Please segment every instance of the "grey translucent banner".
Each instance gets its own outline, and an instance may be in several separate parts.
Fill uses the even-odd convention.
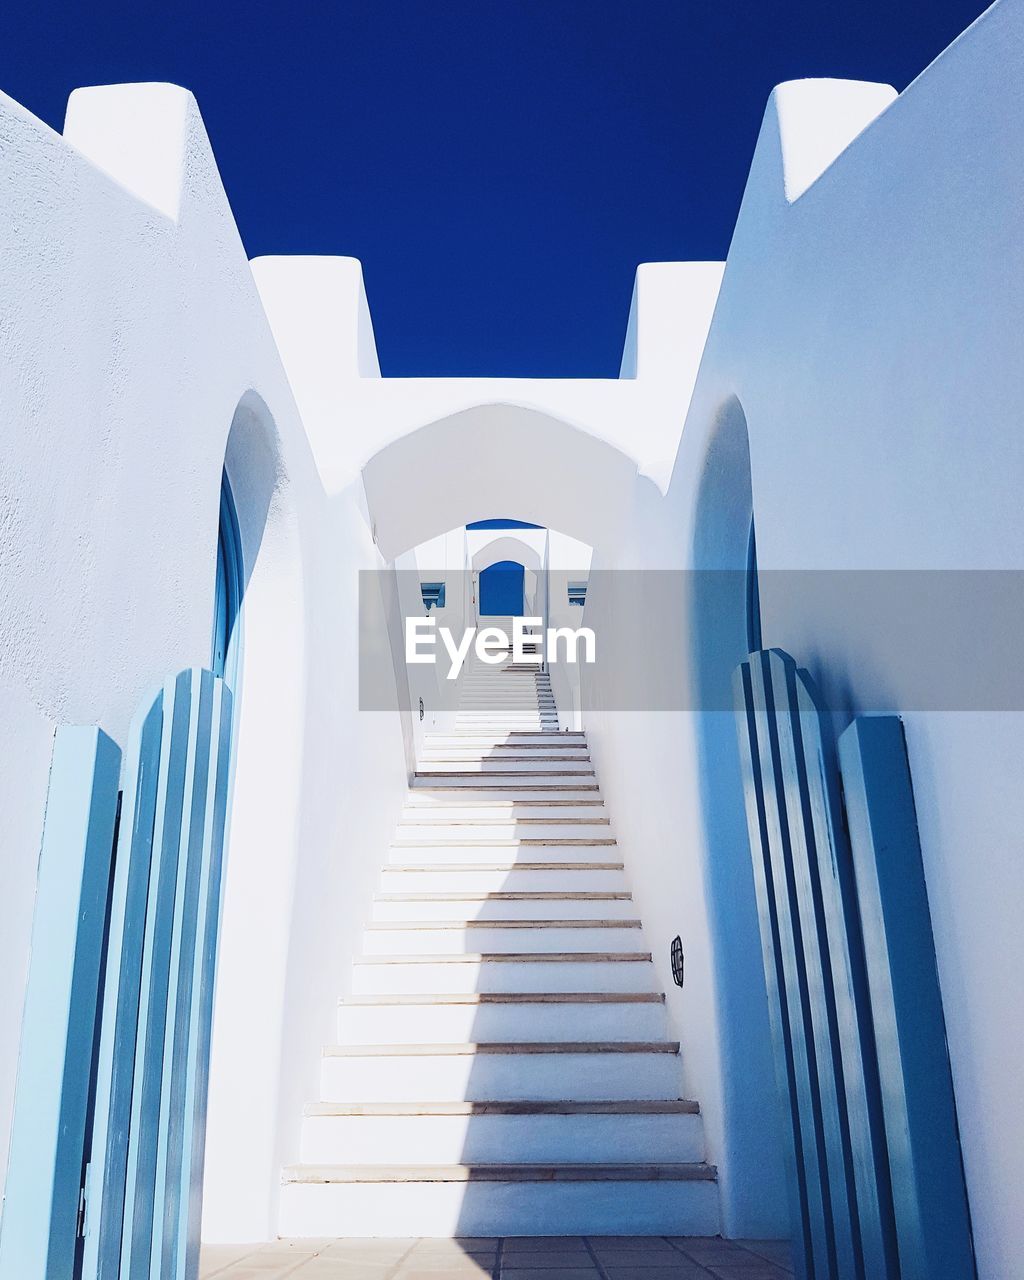
[[[808,669],[820,687],[826,709],[841,712],[1024,711],[1024,668],[1019,657],[1024,628],[1024,570],[760,571],[756,585],[740,570],[649,571],[538,574],[525,583],[525,610],[550,627],[586,628],[594,633],[594,662],[565,663],[563,642],[556,658],[546,663],[555,695],[584,711],[730,711],[733,707],[731,673],[752,647],[781,647]],[[359,704],[362,710],[418,710],[421,697],[433,709],[456,709],[461,683],[446,678],[451,665],[439,632],[446,627],[455,644],[465,643],[465,631],[506,621],[477,615],[474,576],[465,571],[425,573],[381,569],[359,574]],[[435,634],[436,665],[406,662],[406,628],[419,619],[422,635]],[[467,650],[472,663],[476,636]]]

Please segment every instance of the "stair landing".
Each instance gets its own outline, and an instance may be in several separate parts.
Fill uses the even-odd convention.
[[[719,1238],[644,1236],[624,1237],[566,1236],[555,1239],[544,1238],[378,1239],[279,1240],[265,1245],[205,1245],[200,1258],[200,1280],[292,1280],[371,1280],[419,1280],[452,1276],[461,1280],[523,1280],[527,1277],[556,1280],[672,1280],[720,1280],[723,1275],[745,1280],[792,1280],[792,1253],[786,1241],[726,1241]]]

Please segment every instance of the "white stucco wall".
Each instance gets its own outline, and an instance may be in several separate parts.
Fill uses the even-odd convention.
[[[1019,499],[1024,453],[1018,419],[1024,376],[1019,347],[1024,258],[1016,231],[1022,103],[1007,91],[1024,55],[1024,9],[1018,0],[1002,0],[896,100],[887,87],[816,81],[780,87],[769,103],[703,361],[667,493],[646,495],[628,525],[635,532],[610,563],[699,564],[697,508],[722,416],[746,417],[760,569],[1019,569],[1024,547],[1024,517]],[[786,591],[771,573],[761,576],[764,644],[783,646],[808,666],[846,718],[860,711],[900,711],[906,722],[979,1263],[982,1280],[1012,1275],[1023,1245],[1019,1196],[1024,1130],[1015,1063],[1024,1037],[1024,1008],[998,976],[1019,972],[1024,959],[1018,922],[1024,903],[1019,837],[1024,801],[1017,779],[1023,723],[1018,712],[922,711],[911,676],[930,660],[927,643],[909,665],[896,628],[853,598],[825,613],[813,592]],[[629,750],[623,717],[590,716],[592,744],[616,813],[644,786],[680,796],[677,819],[707,849],[707,834],[686,826],[684,811],[698,802],[697,771],[680,730],[637,728]],[[939,633],[959,627],[965,663],[995,664],[1003,651],[978,618],[973,637],[963,602],[951,597]],[[656,881],[665,865],[629,849],[642,908],[657,923]],[[657,834],[638,806],[626,830]],[[705,1078],[729,1086],[725,1057]],[[727,1010],[707,1024],[727,1036]]]
[[[170,671],[209,661],[220,480],[229,432],[242,399],[260,425],[240,428],[229,463],[250,570],[234,807],[217,1003],[206,1206],[213,1234],[252,1240],[274,1233],[277,1169],[297,1135],[298,1107],[311,1090],[318,1048],[330,1023],[354,903],[350,886],[368,881],[368,851],[386,840],[404,778],[397,724],[359,719],[360,752],[355,751],[357,713],[345,666],[354,651],[355,568],[379,564],[358,496],[325,493],[256,292],[194,101],[174,86],[138,85],[79,91],[71,99],[63,138],[7,98],[0,99],[0,256],[4,263],[4,314],[0,334],[0,416],[5,428],[0,552],[5,588],[0,607],[0,678],[8,691],[0,716],[7,752],[3,884],[5,918],[0,1029],[0,1167],[6,1156],[40,828],[54,722],[99,723],[120,743],[138,701]]]
[[[593,569],[740,567],[743,524],[753,500],[761,568],[1019,568],[1024,539],[1020,494],[1024,252],[1017,232],[1024,104],[1013,91],[1024,51],[1024,0],[1003,0],[898,99],[884,86],[809,81],[781,87],[769,103],[727,265],[653,264],[639,269],[619,380],[381,379],[359,264],[348,258],[245,259],[193,99],[173,86],[122,86],[74,94],[63,139],[8,99],[0,99],[0,256],[7,272],[0,336],[0,414],[5,430],[0,547],[0,728],[12,749],[2,787],[7,829],[2,889],[9,919],[0,967],[0,1153],[6,1152],[38,843],[54,723],[99,723],[120,742],[139,698],[169,671],[209,659],[219,485],[226,454],[250,568],[231,835],[218,985],[207,1167],[206,1236],[258,1240],[275,1234],[278,1168],[296,1156],[301,1105],[316,1094],[317,1067],[422,727],[409,715],[359,712],[356,698],[358,569],[387,570],[372,627],[383,652],[396,614],[390,567],[468,564],[465,522],[499,515],[534,521],[594,549]],[[687,1090],[700,1100],[729,1235],[775,1235],[787,1229],[750,866],[728,713],[615,711],[592,681],[585,724],[683,1050]],[[1024,1024],[1011,979],[1022,967],[1020,714],[906,712],[907,728],[982,1280],[1005,1280],[1024,1248],[1019,1202],[1024,1131],[1015,1073]],[[905,672],[876,617],[774,593],[763,583],[764,642],[788,648],[849,710],[906,710]],[[680,657],[716,680],[743,651],[734,617],[698,634],[680,627]],[[686,988],[671,987],[667,944],[678,931],[687,952]],[[605,601],[590,591],[584,621],[599,630]]]

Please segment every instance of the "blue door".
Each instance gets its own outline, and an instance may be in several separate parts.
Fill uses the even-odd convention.
[[[522,616],[524,612],[524,565],[513,561],[499,561],[485,568],[479,575],[479,616]]]

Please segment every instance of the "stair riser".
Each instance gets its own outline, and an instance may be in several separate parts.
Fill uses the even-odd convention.
[[[600,835],[609,831],[611,824],[602,806],[586,805],[534,805],[514,807],[510,804],[492,805],[455,805],[439,801],[432,805],[410,804],[404,809],[397,828],[397,835],[403,839],[408,828],[421,828],[425,831],[463,830],[468,826],[490,830],[506,828],[513,833],[528,835],[537,828],[549,825],[565,828],[583,827],[587,832]]]
[[[342,1044],[428,1044],[474,1042],[536,1042],[563,1039],[574,1041],[654,1041],[668,1038],[665,1008],[661,1002],[636,1004],[522,1004],[374,1006],[341,1006],[338,1017],[338,1042]]]
[[[554,699],[549,687],[528,686],[523,689],[490,686],[485,684],[477,684],[470,686],[464,686],[460,692],[460,705],[466,705],[481,701],[499,704],[528,704],[535,707],[539,702],[553,703]]]
[[[563,798],[572,801],[601,800],[597,779],[575,781],[570,777],[563,780],[539,778],[505,778],[495,781],[494,776],[477,775],[464,778],[450,779],[431,777],[422,778],[414,777],[411,789],[416,792],[427,790],[436,796],[457,795],[462,799],[476,794],[479,798],[496,799],[504,802],[542,802]]]
[[[286,1184],[282,1189],[279,1234],[286,1237],[410,1237],[652,1234],[714,1236],[720,1229],[716,1184],[710,1182],[492,1183],[403,1183],[343,1185]]]
[[[501,759],[482,760],[467,759],[459,761],[420,760],[416,771],[421,774],[460,772],[519,774],[549,773],[553,775],[574,774],[591,775],[595,772],[589,760],[561,760],[513,761]]]
[[[551,733],[526,736],[502,733],[489,735],[479,733],[464,732],[457,734],[448,734],[424,739],[425,746],[432,750],[449,748],[462,749],[496,749],[504,751],[532,751],[561,750],[578,751],[587,749],[585,740],[566,733]]]
[[[571,892],[578,891],[624,891],[627,887],[622,870],[527,870],[512,868],[490,871],[477,871],[460,867],[455,871],[436,871],[426,867],[422,870],[384,870],[381,876],[380,891],[398,893],[423,892],[428,893],[457,891],[466,892],[535,891]]]
[[[477,720],[471,713],[468,718],[463,713],[459,713],[456,718],[456,728],[479,728],[486,727],[489,732],[506,732],[510,730],[545,732],[558,731],[559,721],[556,715],[529,718],[509,717],[492,714]]]
[[[457,708],[461,711],[494,710],[501,715],[507,710],[555,711],[555,701],[550,690],[533,690],[511,691],[480,688],[470,691],[461,691]]]
[[[515,822],[467,823],[421,823],[403,822],[397,828],[394,841],[401,843],[420,841],[434,843],[448,841],[463,843],[517,840],[544,840],[560,843],[579,841],[595,841],[608,842],[615,838],[610,825],[595,823],[563,822],[559,823]]]
[[[520,716],[459,712],[456,718],[456,728],[474,728],[491,732],[507,732],[511,730],[557,731],[559,724],[557,716],[552,714],[539,717],[535,715]]]
[[[524,718],[537,718],[558,717],[553,707],[539,707],[535,705],[527,708],[505,708],[499,709],[488,707],[478,709],[458,710],[456,720],[466,723],[471,727],[492,726],[499,731]]]
[[[421,922],[427,920],[441,920],[445,921],[486,919],[492,920],[585,919],[632,919],[636,917],[636,903],[628,899],[562,899],[540,900],[532,899],[503,901],[491,899],[465,901],[452,900],[408,902],[374,902],[372,919],[379,922]]]
[[[457,763],[468,763],[512,765],[519,767],[536,767],[560,765],[566,762],[576,764],[590,762],[590,757],[586,752],[552,750],[546,751],[500,751],[496,748],[464,750],[448,748],[430,751],[424,751],[420,754],[421,768],[424,764]]]
[[[570,743],[554,742],[547,746],[523,743],[470,741],[450,741],[443,745],[423,743],[421,753],[424,758],[436,757],[447,758],[452,754],[475,756],[483,758],[508,759],[524,758],[528,759],[552,757],[558,759],[586,758],[590,753],[585,744],[574,742]]]
[[[515,814],[544,816],[538,811],[544,808],[563,809],[570,813],[576,809],[585,810],[594,816],[609,817],[598,790],[574,791],[571,786],[555,791],[546,790],[542,787],[526,792],[509,789],[496,790],[476,787],[467,792],[440,794],[428,786],[414,788],[409,792],[403,813],[408,814],[443,812],[460,812],[466,809],[487,809],[499,814],[508,810]]]
[[[463,864],[469,866],[490,864],[589,863],[620,860],[614,843],[586,844],[514,844],[510,843],[476,844],[439,844],[395,844],[389,848],[389,863],[393,866],[446,865]],[[610,841],[610,837],[604,836],[597,839]]]
[[[482,963],[464,962],[433,963],[425,962],[366,965],[358,962],[353,966],[353,993],[358,994],[432,994],[490,992],[549,992],[654,991],[658,989],[651,962],[544,961],[524,963],[512,961],[491,961]]]
[[[543,1100],[667,1099],[680,1095],[680,1069],[678,1056],[666,1053],[516,1054],[495,1053],[485,1055],[344,1057],[324,1057],[321,1069],[321,1100],[328,1101],[361,1102]]]
[[[645,949],[641,929],[606,928],[496,928],[475,927],[450,930],[434,929],[364,930],[362,951],[363,955],[406,955],[515,952],[519,953],[612,952],[621,952]]]
[[[407,1116],[305,1117],[302,1128],[301,1161],[313,1164],[439,1164],[521,1162],[565,1163],[664,1162],[700,1162],[704,1156],[701,1118],[697,1115],[582,1115],[542,1116]]]

